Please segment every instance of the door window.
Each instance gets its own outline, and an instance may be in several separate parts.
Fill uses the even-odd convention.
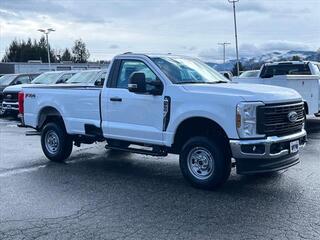
[[[127,90],[129,77],[134,73],[137,72],[144,73],[146,78],[146,82],[152,82],[157,81],[157,77],[148,66],[144,63],[140,61],[134,60],[122,60],[122,62],[120,68],[120,73],[118,77],[116,87],[119,88],[123,88]],[[148,83],[147,86],[148,88]]]
[[[23,84],[31,82],[30,81],[30,80],[29,76],[21,76],[17,78],[15,82],[17,84]]]

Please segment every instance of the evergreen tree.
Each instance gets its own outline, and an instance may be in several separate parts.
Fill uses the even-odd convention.
[[[64,61],[72,61],[72,57],[71,53],[68,48],[66,48],[62,55],[61,60]]]
[[[295,54],[292,58],[292,61],[301,61],[301,60],[300,56],[296,55]]]
[[[5,54],[2,60],[4,62],[16,62],[18,59],[19,46],[19,42],[15,39],[15,41],[14,39],[6,50]]]
[[[72,49],[73,57],[73,61],[77,63],[83,63],[87,62],[88,58],[90,57],[90,53],[89,52],[86,48],[86,44],[81,40],[83,39],[79,39],[74,42],[74,45]]]
[[[26,41],[22,40],[16,40],[16,39],[11,42],[9,46],[6,50],[5,54],[2,60],[4,62],[26,62],[30,60],[40,60],[44,62],[48,62],[47,47],[46,41],[43,35],[38,42],[36,40],[32,41],[30,38]],[[54,50],[50,49],[50,58],[51,62],[56,62],[57,60],[56,56],[53,51]]]

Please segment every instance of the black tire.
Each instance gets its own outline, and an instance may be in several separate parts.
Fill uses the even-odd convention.
[[[71,137],[67,134],[65,129],[63,125],[62,124],[50,122],[44,126],[41,136],[41,141],[42,149],[46,157],[50,160],[56,162],[64,162],[70,155],[72,151],[73,145],[73,141]],[[57,144],[54,143],[59,143]]]
[[[214,189],[219,187],[225,183],[230,176],[231,168],[231,157],[227,154],[226,147],[217,141],[212,140],[206,137],[193,137],[187,141],[182,148],[179,159],[181,172],[186,179],[188,181],[194,186],[198,188],[207,189]],[[211,162],[211,168],[210,164],[205,164]],[[205,172],[207,174],[205,177]],[[212,161],[209,159],[212,158]],[[200,167],[204,167],[203,169]]]

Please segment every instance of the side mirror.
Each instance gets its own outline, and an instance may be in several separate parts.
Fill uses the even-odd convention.
[[[61,79],[57,81],[56,84],[65,83],[66,81],[62,79]]]
[[[102,86],[103,86],[105,79],[104,77],[103,77],[99,79],[95,82],[95,86],[101,87]]]
[[[19,81],[16,81],[14,85],[18,85],[22,84],[22,82],[18,80]]]
[[[157,81],[151,82],[147,82],[147,85],[153,86],[153,88],[149,89],[148,92],[153,95],[162,95],[163,91],[163,85],[161,81],[159,80]]]
[[[271,74],[265,74],[260,77],[262,78],[272,78],[274,76]]]
[[[232,80],[232,79],[229,73],[223,73],[224,77],[225,77],[230,80]]]
[[[146,91],[146,81],[145,74],[140,72],[133,72],[129,78],[128,89],[130,92],[141,93],[145,93]]]

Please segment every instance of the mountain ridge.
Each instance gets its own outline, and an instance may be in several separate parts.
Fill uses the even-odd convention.
[[[263,55],[252,57],[242,57],[241,56],[240,61],[242,65],[245,69],[259,69],[261,65],[267,62],[288,61],[292,60],[294,58],[293,57],[301,59],[299,60],[310,61],[320,61],[320,51],[312,51],[294,50],[290,50],[288,51],[274,51],[262,54]],[[231,71],[236,63],[236,59],[231,59],[226,61],[226,63],[208,62],[206,63],[209,65],[219,71]]]

